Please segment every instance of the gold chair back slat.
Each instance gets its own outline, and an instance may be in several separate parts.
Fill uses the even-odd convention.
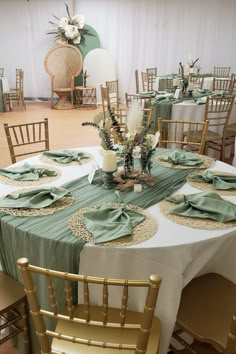
[[[84,298],[85,314],[86,322],[90,322],[90,298],[89,287],[85,276],[84,285]]]
[[[139,92],[139,73],[137,69],[135,71],[135,80],[136,94],[140,93]]]
[[[206,135],[208,127],[208,122],[185,121],[181,120],[182,121],[176,120],[168,120],[158,119],[158,129],[160,133],[160,137],[159,146],[162,147],[172,147],[173,144],[177,145],[177,147],[189,151],[193,151],[202,154],[204,149]],[[200,140],[198,139],[200,135]]]
[[[47,284],[49,295],[50,302],[52,310],[53,310],[53,314],[56,315],[58,314],[58,312],[56,300],[55,293],[52,281],[52,278],[50,276],[46,276]]]
[[[224,91],[230,93],[232,93],[233,85],[233,83],[232,79],[231,79],[213,78],[213,91]]]
[[[121,318],[121,323],[120,321],[121,326],[124,326],[126,318],[126,315],[128,307],[128,286],[125,284],[123,288],[122,303],[120,314]]]
[[[214,71],[213,71],[215,75],[220,75],[218,76],[226,77],[230,76],[230,73],[231,67],[225,66],[227,67],[218,66],[214,66]]]
[[[41,152],[49,150],[49,140],[48,123],[48,119],[45,117],[44,121],[17,125],[9,126],[8,124],[4,124],[5,133],[7,138],[8,145],[12,161],[14,163],[16,162],[16,158],[22,156]],[[28,150],[22,149],[23,146],[30,145],[34,145],[38,147],[34,150]]]
[[[18,266],[21,271],[25,289],[36,330],[40,343],[41,351],[45,353],[53,353],[50,337],[81,344],[106,348],[108,353],[110,348],[133,350],[135,354],[142,353],[146,353],[148,341],[161,280],[158,275],[152,275],[149,280],[132,280],[105,278],[86,276],[60,272],[30,265],[26,258],[22,258],[18,260]],[[33,279],[32,274],[36,272],[37,276],[52,277],[57,281],[62,278],[67,282],[76,282],[86,284],[84,293],[88,294],[87,284],[97,284],[103,286],[103,297],[101,309],[102,310],[101,319],[91,320],[89,315],[85,315],[85,319],[76,315],[72,316],[62,313],[55,314],[54,312],[49,311],[40,308]],[[89,339],[78,336],[72,336],[70,333],[48,330],[43,317],[54,318],[58,320],[63,320],[63,326],[69,325],[73,322],[73,326],[78,325],[85,325],[84,330],[89,329],[90,326],[101,327],[105,332],[111,328],[119,330],[122,326],[122,330],[138,330],[138,336],[134,342],[125,343],[123,336],[119,337],[119,342],[95,340],[91,337]],[[141,288],[145,288],[148,290],[144,306],[144,311],[138,322],[134,321],[123,325],[127,309],[128,287]],[[112,310],[108,304],[108,286],[123,287],[122,304],[122,315],[119,321],[109,320],[108,311]],[[70,286],[65,286],[66,298],[70,292]],[[89,303],[88,295],[85,295],[85,302]],[[156,337],[159,334],[155,333]],[[74,304],[74,311],[76,306]]]
[[[65,279],[65,291],[66,303],[67,311],[69,315],[70,319],[73,319],[73,312],[72,297],[71,284],[69,280],[67,279]]]

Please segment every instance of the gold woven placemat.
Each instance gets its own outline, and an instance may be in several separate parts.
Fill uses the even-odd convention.
[[[42,154],[40,157],[40,160],[45,163],[53,165],[64,166],[78,165],[82,165],[87,163],[93,159],[93,155],[90,153],[83,151],[78,150],[78,152],[82,152],[89,156],[88,158],[84,158],[79,160],[80,161],[74,161],[67,163],[61,163],[50,158]]]
[[[174,214],[170,214],[171,210],[177,205],[175,203],[164,200],[162,200],[159,204],[161,213],[167,218],[173,222],[177,224],[178,224],[192,228],[201,229],[222,229],[234,226],[236,226],[236,221],[235,221],[224,223],[219,222],[209,219],[194,218],[181,216]]]
[[[176,169],[191,169],[195,168],[202,169],[206,169],[214,165],[215,164],[215,160],[214,159],[204,155],[196,154],[200,158],[204,161],[201,164],[197,165],[190,166],[176,165],[170,163],[166,161],[162,160],[162,158],[168,156],[174,152],[168,152],[157,156],[156,159],[157,162],[162,166],[171,168]]]
[[[145,210],[139,207],[129,204],[125,207],[130,210],[135,211],[146,216],[146,219],[142,222],[134,227],[133,231],[133,235],[128,236],[117,239],[110,242],[102,243],[99,245],[104,246],[126,246],[139,243],[144,241],[154,236],[158,229],[157,221]],[[89,243],[94,244],[92,234],[86,229],[83,218],[83,212],[95,210],[98,206],[91,207],[82,208],[75,213],[68,221],[68,226],[71,231],[73,235],[88,242]],[[118,203],[110,203],[109,206],[116,208],[120,206]]]
[[[54,167],[50,168],[51,171],[54,171],[58,174],[55,176],[43,176],[39,178],[39,180],[32,181],[26,180],[16,180],[0,175],[0,182],[5,184],[14,185],[25,186],[38,185],[53,181],[54,181],[60,177],[61,175],[61,171],[58,169]],[[32,165],[32,167],[37,168],[49,168],[45,165]]]
[[[69,207],[74,203],[74,197],[68,196],[69,197],[66,196],[58,200],[49,206],[45,208],[34,209],[26,208],[0,208],[0,212],[3,212],[8,215],[15,216],[25,217],[32,216],[41,216],[50,215]],[[23,192],[31,190],[33,190],[29,188],[23,188],[25,189],[20,189],[15,192],[19,193],[17,192]],[[1,199],[2,199],[6,196],[1,196],[0,200]]]
[[[196,171],[192,173],[187,177],[187,182],[192,186],[201,190],[206,191],[213,191],[218,193],[219,195],[234,196],[236,195],[236,189],[223,190],[215,189],[212,183],[191,180],[190,177],[194,175],[200,175],[204,173],[204,171]],[[235,174],[222,171],[211,171],[215,174],[236,175]]]

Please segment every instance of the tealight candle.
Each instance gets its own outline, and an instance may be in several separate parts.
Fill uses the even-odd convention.
[[[103,156],[103,171],[106,172],[112,172],[116,171],[117,167],[117,159],[116,152],[114,151],[108,150],[110,151],[104,151]]]
[[[139,193],[143,192],[142,191],[142,185],[140,184],[134,184],[134,192]]]

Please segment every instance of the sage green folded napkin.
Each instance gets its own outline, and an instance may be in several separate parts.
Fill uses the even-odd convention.
[[[196,104],[201,105],[201,104],[205,104],[207,99],[206,95],[205,97],[201,97],[197,99],[194,100]]]
[[[167,198],[166,200],[178,204],[176,207],[171,210],[171,213],[179,215],[186,217],[199,218],[207,218],[215,220],[223,223],[229,221],[236,220],[236,205],[221,198],[217,193],[213,192],[203,192],[189,195],[175,196]]]
[[[51,187],[53,188],[45,188],[20,192],[16,192],[9,194],[2,199],[0,199],[0,207],[13,208],[31,208],[35,209],[47,207],[54,203],[56,201],[67,195],[71,195],[69,191],[63,188]]]
[[[220,174],[216,174],[212,171],[209,170],[200,175],[195,175],[189,176],[190,179],[195,181],[200,182],[212,183],[214,188],[217,189],[227,190],[228,189],[236,189],[236,175]]]
[[[155,97],[157,93],[156,91],[146,91],[148,92],[144,92],[140,93],[140,96],[143,97]]]
[[[174,165],[192,166],[201,164],[203,162],[202,158],[195,154],[190,152],[182,151],[175,150],[174,152],[166,156],[162,156],[164,157],[160,158],[164,161],[166,161]]]
[[[59,150],[55,151],[47,151],[42,154],[44,155],[51,159],[61,163],[65,164],[69,163],[73,161],[80,161],[80,160],[85,158],[89,158],[89,156],[84,153],[80,151],[70,150]]]
[[[31,181],[39,180],[40,177],[45,176],[55,176],[57,175],[56,171],[53,171],[46,168],[33,167],[27,163],[26,163],[20,167],[16,168],[12,168],[0,169],[0,175],[2,175],[9,178],[14,180]]]
[[[83,214],[84,220],[85,225],[88,231],[93,234],[94,243],[97,244],[106,242],[111,241],[118,238],[132,234],[133,227],[142,222],[145,218],[145,216],[137,212],[129,210],[122,203],[119,208],[114,208],[104,205],[93,211],[88,211]]]

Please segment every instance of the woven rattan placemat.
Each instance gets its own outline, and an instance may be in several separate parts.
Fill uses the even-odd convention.
[[[200,175],[204,173],[204,171],[196,171],[192,173],[187,177],[187,182],[192,186],[201,190],[206,191],[213,191],[218,193],[219,195],[234,196],[236,195],[236,189],[231,189],[225,190],[215,189],[212,183],[208,183],[204,181],[198,181],[192,180],[189,178],[193,175]],[[215,174],[235,175],[235,174],[222,171],[211,171]]]
[[[127,209],[135,211],[142,214],[146,216],[146,219],[142,222],[134,227],[133,231],[133,235],[124,237],[109,242],[98,244],[104,246],[126,246],[139,243],[144,241],[154,236],[157,231],[158,227],[157,222],[147,211],[139,207],[129,204],[125,206]],[[83,218],[83,212],[95,210],[97,206],[92,207],[82,208],[75,213],[68,221],[68,226],[73,234],[79,238],[85,240],[90,243],[94,245],[92,234],[86,229]],[[110,206],[115,208],[119,207],[119,203],[111,203]]]
[[[204,155],[195,154],[204,161],[201,164],[197,165],[186,166],[182,165],[175,165],[161,159],[164,157],[171,155],[174,152],[166,152],[166,153],[159,155],[156,157],[156,161],[162,166],[163,166],[175,169],[206,169],[214,165],[215,164],[215,160],[214,159]]]
[[[60,177],[61,175],[61,171],[58,169],[54,167],[49,168],[51,169],[49,170],[54,171],[58,174],[55,176],[43,176],[41,177],[37,180],[32,181],[28,180],[16,180],[9,178],[5,176],[0,175],[0,182],[6,184],[24,186],[31,186],[43,184],[54,181]],[[48,166],[44,165],[32,165],[33,168],[48,168]]]
[[[159,203],[161,213],[167,218],[173,222],[177,224],[178,224],[192,228],[201,229],[222,229],[234,226],[236,226],[236,221],[235,221],[224,223],[219,222],[209,219],[194,218],[181,216],[175,214],[171,214],[171,210],[177,205],[175,203],[167,201],[168,200],[164,200]]]

